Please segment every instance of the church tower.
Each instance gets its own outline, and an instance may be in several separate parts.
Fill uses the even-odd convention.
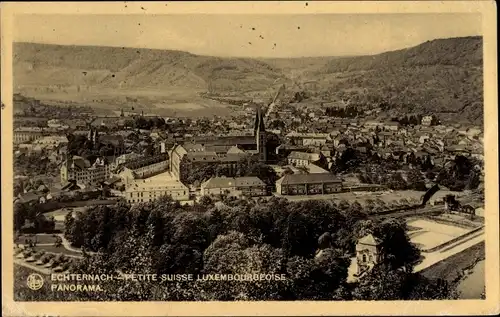
[[[87,139],[92,142],[93,138],[93,128],[91,127],[89,128],[89,132],[87,138]]]
[[[261,107],[257,106],[256,118],[255,121],[254,130],[254,134],[256,141],[257,146],[257,150],[259,154],[259,159],[262,163],[267,161],[266,134],[266,132],[264,123],[264,119]]]
[[[96,147],[99,143],[99,136],[97,128],[94,132],[93,138],[92,141],[94,147]]]

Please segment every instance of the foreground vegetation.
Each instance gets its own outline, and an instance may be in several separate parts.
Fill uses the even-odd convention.
[[[213,202],[206,196],[195,206],[182,206],[167,198],[131,207],[123,203],[112,206],[99,206],[66,218],[66,238],[75,246],[86,250],[83,260],[71,263],[70,272],[116,274],[116,272],[146,274],[284,274],[284,280],[234,282],[220,281],[177,281],[135,282],[127,279],[101,283],[104,292],[70,294],[81,300],[338,300],[365,299],[438,299],[454,297],[453,291],[445,281],[428,279],[412,272],[413,265],[420,257],[419,251],[409,240],[405,223],[394,219],[379,221],[366,220],[365,213],[355,207],[324,201],[289,202],[283,199],[273,198],[259,201],[227,200],[222,204]],[[357,239],[370,233],[382,240],[383,261],[359,283],[347,283],[348,269]],[[51,298],[51,293],[36,293],[32,299]],[[87,251],[99,252],[90,256]]]

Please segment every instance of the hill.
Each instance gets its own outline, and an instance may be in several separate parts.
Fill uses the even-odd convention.
[[[434,113],[446,121],[453,121],[462,120],[478,124],[482,124],[483,116],[483,80],[482,37],[465,37],[429,41],[414,47],[372,56],[364,56],[333,59],[326,63],[322,69],[310,72],[307,76],[318,78],[325,88],[331,92],[359,103],[382,103],[396,114],[406,112],[424,114]]]
[[[155,96],[163,102],[170,97],[179,104],[189,102],[203,92],[226,95],[268,96],[273,93],[278,85],[285,83],[288,91],[300,89],[307,90],[314,97],[323,99],[340,98],[347,99],[363,108],[374,108],[382,106],[392,116],[404,113],[427,114],[434,113],[447,122],[461,120],[478,124],[482,122],[483,105],[482,52],[482,37],[465,37],[429,41],[414,47],[370,56],[344,57],[326,57],[267,59],[229,58],[202,56],[180,51],[111,47],[50,45],[29,43],[14,43],[14,85],[20,90],[30,87],[53,87],[44,89],[44,94],[66,93],[58,99],[76,97],[82,90],[90,91],[91,97],[104,91],[108,94],[133,97],[142,96],[141,102],[147,107],[151,106],[144,101]],[[315,82],[313,86],[304,87],[297,83]]]
[[[49,84],[66,86],[87,85],[114,88],[155,88],[160,89],[176,87],[207,90],[210,85],[214,90],[225,91],[256,90],[266,88],[279,76],[279,70],[273,69],[270,65],[257,60],[237,58],[223,58],[194,55],[186,52],[178,51],[128,48],[87,46],[70,46],[24,43],[14,43],[14,81],[16,86],[45,85]]]

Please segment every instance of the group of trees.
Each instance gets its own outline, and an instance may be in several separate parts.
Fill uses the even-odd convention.
[[[52,161],[43,153],[39,153],[33,152],[34,153],[16,155],[14,162],[14,174],[18,175],[22,175],[32,177],[42,175],[47,175],[54,176],[58,175],[58,166],[56,162]]]
[[[325,112],[327,116],[343,118],[355,118],[362,114],[363,113],[362,109],[361,111],[355,106],[348,106],[344,107],[340,107],[342,108],[336,107],[327,107]]]
[[[103,286],[105,292],[82,294],[84,300],[296,300],[405,299],[447,298],[452,294],[445,282],[427,280],[412,272],[413,265],[419,258],[419,251],[409,240],[405,223],[394,219],[382,221],[368,220],[362,209],[345,202],[312,201],[292,202],[274,197],[267,200],[226,200],[223,205],[215,205],[207,196],[194,206],[182,206],[165,196],[158,201],[132,206],[122,203],[111,206],[99,206],[66,218],[66,237],[74,246],[99,253],[91,255],[86,253],[85,258],[71,269],[75,272],[95,274],[120,272],[124,273],[199,274],[284,274],[285,280],[225,281],[170,281],[142,282],[114,281]],[[357,239],[370,233],[380,239],[383,252],[383,263],[366,278],[377,283],[367,284],[364,279],[359,283],[347,283],[348,269]]]
[[[39,179],[34,179],[30,178],[28,179],[18,179],[14,180],[13,189],[13,196],[16,197],[20,194],[25,193],[23,192],[37,191],[41,189],[40,191],[44,193],[48,192],[48,189],[44,183],[43,180]]]
[[[422,120],[422,115],[405,115],[401,117],[396,117],[391,119],[391,121],[398,122],[402,125],[405,126],[411,125],[415,126],[416,125],[420,125]]]
[[[137,129],[144,129],[149,130],[154,128],[161,129],[165,129],[167,125],[164,118],[158,117],[150,117],[136,116],[135,118],[129,119],[125,121],[125,126],[130,128]]]
[[[455,159],[441,169],[436,177],[436,182],[454,191],[471,190],[478,188],[480,181],[480,163],[476,160],[458,154]]]
[[[122,141],[117,147],[111,143],[104,143],[98,142],[95,144],[85,136],[79,135],[67,134],[68,142],[68,153],[71,155],[76,155],[81,156],[87,159],[92,162],[98,157],[107,156],[111,156],[120,153],[120,148],[124,148],[123,147]]]
[[[412,153],[406,156],[406,162],[401,158],[398,160],[391,157],[383,160],[378,154],[369,152],[363,153],[352,147],[348,147],[339,157],[330,170],[335,173],[345,173],[354,172],[362,183],[385,185],[389,188],[395,190],[404,190],[409,189],[422,191],[426,191],[426,179],[439,184],[455,191],[470,190],[477,189],[480,183],[481,163],[476,159],[458,155],[451,161],[442,166],[434,166],[430,156],[421,157],[417,157]],[[413,167],[407,172],[405,177],[401,172],[409,163]]]
[[[412,169],[408,171],[405,179],[401,172],[397,172],[389,173],[380,166],[367,166],[357,174],[358,179],[363,183],[384,185],[393,190],[406,190],[408,189],[420,191],[426,191],[425,179],[421,172],[417,169]]]
[[[86,106],[79,106],[75,105],[67,106],[59,106],[46,104],[38,100],[17,94],[14,99],[14,104],[16,109],[23,109],[19,112],[16,112],[15,116],[28,117],[32,117],[66,119],[74,119],[76,118],[81,119],[82,117],[93,113],[93,108]]]
[[[14,228],[14,232],[19,232],[26,231],[38,233],[39,232],[52,232],[55,228],[55,221],[53,217],[46,217],[38,211],[35,204],[29,204],[15,203],[13,212]]]

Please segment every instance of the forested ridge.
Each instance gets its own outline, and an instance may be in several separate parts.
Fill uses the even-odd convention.
[[[361,109],[381,106],[392,115],[413,113],[423,115],[436,113],[443,122],[463,122],[483,124],[483,51],[482,36],[467,37],[432,40],[410,48],[369,56],[341,57],[295,58],[275,60],[271,59],[227,58],[194,55],[188,52],[114,47],[68,46],[27,43],[14,43],[14,80],[16,86],[58,85],[62,87],[89,86],[98,88],[143,89],[159,89],[180,88],[193,91],[193,95],[203,91],[213,94],[231,94],[235,96],[258,93],[268,96],[275,88],[273,84],[279,79],[285,83],[289,90],[298,89],[295,83],[314,81],[316,89],[305,91],[317,97],[349,99]],[[300,73],[299,77],[292,80],[288,75],[293,72]]]

